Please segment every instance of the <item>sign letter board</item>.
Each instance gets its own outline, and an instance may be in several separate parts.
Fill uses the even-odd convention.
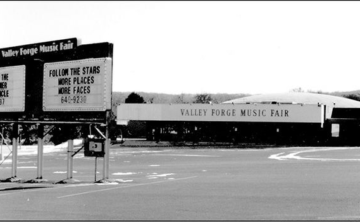
[[[111,58],[99,58],[95,59],[90,59],[67,61],[44,64],[44,80],[43,103],[43,111],[72,111],[76,112],[89,111],[105,111],[112,108],[111,107],[112,75],[112,62]]]
[[[19,65],[21,66],[16,66],[0,67],[0,112],[25,112],[25,65]]]

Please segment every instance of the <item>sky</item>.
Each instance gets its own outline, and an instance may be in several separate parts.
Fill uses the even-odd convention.
[[[257,94],[284,93],[296,88],[306,90],[327,92],[360,90],[360,2],[288,1],[194,1],[86,1],[24,2],[0,1],[1,21],[0,48],[4,48],[76,37],[83,44],[109,42],[114,44],[113,92],[149,92],[173,94],[224,93],[242,93]]]

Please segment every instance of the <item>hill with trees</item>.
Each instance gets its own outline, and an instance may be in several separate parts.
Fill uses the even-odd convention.
[[[227,101],[247,96],[251,96],[253,94],[238,93],[240,94],[228,94],[224,93],[212,94],[208,93],[192,94],[168,94],[162,93],[134,92],[113,92],[112,103],[112,110],[114,115],[116,115],[116,107],[122,103],[126,103],[126,99],[132,94],[136,94],[141,97],[140,103],[168,104],[177,104],[200,103],[209,103],[218,104]],[[314,93],[330,95],[343,97],[355,100],[360,101],[360,90],[354,90],[356,91],[334,92],[310,91],[306,91],[309,93]],[[291,89],[290,92],[305,92],[302,88]]]
[[[212,94],[208,93],[192,94],[173,94],[157,93],[139,92],[135,93],[142,97],[145,103],[164,104],[176,104],[199,103],[208,103],[210,102],[216,104],[220,103],[234,99],[253,95],[251,94],[240,93],[238,94],[228,94],[224,93]],[[360,90],[354,90],[356,91],[334,92],[310,91],[306,92],[313,93],[324,94],[343,97],[360,101]],[[113,92],[113,99],[112,97],[113,105],[113,111],[116,111],[116,106],[122,103],[125,103],[125,101],[130,94],[136,92]],[[300,88],[291,90],[289,91],[293,92],[305,92]]]
[[[252,94],[227,94],[223,93],[215,94],[210,94],[206,93],[200,94],[172,94],[158,93],[136,92],[139,95],[144,99],[145,103],[166,104],[170,104],[168,103],[174,104],[191,103],[195,103],[196,99],[195,97],[198,95],[210,95],[213,103],[221,103],[230,100],[247,96],[249,96]],[[126,98],[133,92],[113,92],[113,104],[116,104],[125,103]]]

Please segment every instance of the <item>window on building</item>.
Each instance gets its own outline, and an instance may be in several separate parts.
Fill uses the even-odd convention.
[[[340,129],[340,124],[332,124],[331,127],[331,131],[332,137],[339,137]]]

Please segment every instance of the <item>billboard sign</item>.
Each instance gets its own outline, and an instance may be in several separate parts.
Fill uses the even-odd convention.
[[[180,104],[122,104],[117,107],[117,120],[119,124],[122,121],[134,120],[147,121],[195,121],[238,122],[277,122],[308,123],[323,123],[324,119],[324,105],[302,105],[255,104]]]
[[[21,65],[17,66],[0,67],[0,112],[24,112],[25,110],[25,69],[26,69],[25,65]]]
[[[98,58],[96,59],[90,59],[67,61],[44,64],[44,76],[43,99],[43,111],[105,111],[111,109],[112,74],[112,58]]]

